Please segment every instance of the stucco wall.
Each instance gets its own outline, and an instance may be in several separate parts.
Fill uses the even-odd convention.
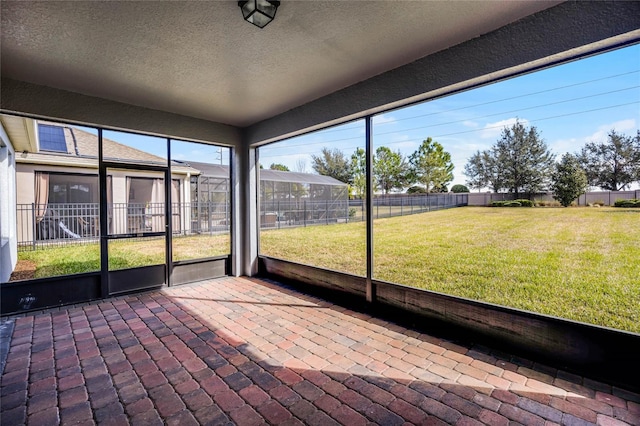
[[[66,167],[38,164],[18,163],[16,169],[16,178],[17,196],[12,206],[18,205],[18,215],[16,220],[14,208],[14,220],[17,225],[17,232],[19,241],[28,241],[33,239],[33,215],[27,211],[35,199],[35,172],[66,173],[77,174],[98,175],[97,164],[95,168]],[[112,203],[125,205],[128,201],[128,194],[126,190],[126,177],[156,178],[162,176],[157,173],[127,170],[109,170],[108,175],[112,176]],[[190,199],[189,175],[172,174],[172,179],[181,181],[180,190],[180,197],[182,201],[188,203]],[[121,233],[126,233],[126,222],[121,221],[114,224],[110,232]],[[182,214],[182,223],[174,222],[174,227],[179,225],[181,230],[189,229],[190,221]]]
[[[14,207],[16,202],[16,184],[15,161],[15,152],[4,129],[0,123],[0,283],[8,281],[17,261],[17,238],[15,225],[16,221],[16,212]]]

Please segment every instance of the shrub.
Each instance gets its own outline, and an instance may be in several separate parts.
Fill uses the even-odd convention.
[[[537,200],[533,202],[536,207],[560,207],[561,205],[558,201],[552,200],[554,201],[541,200]]]
[[[493,201],[488,205],[491,207],[533,207],[534,203],[530,200],[524,199],[517,199],[519,200],[505,201]]]
[[[631,208],[636,207],[640,207],[640,199],[620,199],[615,201],[614,206],[616,207]]]
[[[534,207],[534,205],[533,201],[526,199],[519,199],[514,201],[518,202],[523,207]]]
[[[349,218],[353,218],[356,214],[356,208],[351,207],[350,209],[349,207],[348,214]]]
[[[451,189],[451,192],[456,193],[468,193],[470,192],[467,186],[459,184],[455,184]]]

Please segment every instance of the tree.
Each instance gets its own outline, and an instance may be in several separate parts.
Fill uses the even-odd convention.
[[[410,169],[408,181],[412,183],[419,183],[423,185],[427,193],[432,192],[434,188],[441,189],[453,180],[453,172],[454,166],[451,160],[451,155],[445,151],[442,145],[428,137],[421,145],[409,158]]]
[[[364,198],[366,191],[366,151],[362,148],[357,148],[351,157],[350,170],[351,172],[352,186],[355,192],[355,196],[359,198]]]
[[[282,164],[276,163],[272,163],[269,167],[270,170],[285,171],[290,171],[288,167]]]
[[[560,202],[564,207],[569,206],[577,197],[586,192],[588,184],[586,173],[581,167],[577,158],[569,153],[565,153],[560,162],[555,165],[555,169],[551,176],[551,189],[553,192],[553,198]]]
[[[342,152],[337,148],[332,150],[325,147],[321,151],[321,155],[312,155],[312,167],[318,174],[332,177],[342,182],[352,184],[349,163]]]
[[[463,173],[468,177],[466,182],[472,189],[476,189],[480,192],[484,188],[491,187],[494,192],[499,192],[502,187],[502,174],[501,170],[497,165],[489,149],[484,151],[478,151],[472,155],[465,166]]]
[[[633,183],[640,181],[640,130],[634,137],[616,133],[615,129],[608,133],[608,141],[601,143],[590,142],[586,144],[577,156],[580,163],[586,173],[589,185],[599,187],[604,190],[615,191],[624,190]]]
[[[425,188],[418,186],[414,186],[416,185],[409,187],[406,192],[408,194],[421,194],[426,193],[426,192]]]
[[[295,171],[301,173],[306,173],[306,162],[304,159],[300,158],[301,159],[296,160],[295,167]]]
[[[456,193],[470,193],[469,188],[464,185],[458,184],[457,184],[453,186],[452,185],[451,192]]]
[[[373,171],[376,187],[380,189],[386,194],[395,189],[403,189],[407,180],[408,165],[405,159],[400,152],[394,152],[387,147],[381,146],[376,151],[373,166]]]
[[[500,138],[492,148],[492,155],[495,166],[492,171],[499,186],[514,194],[518,199],[521,193],[526,193],[530,196],[534,193],[542,191],[546,189],[554,163],[555,157],[550,151],[534,126],[528,129],[517,120],[510,128],[505,127]],[[502,172],[502,176],[497,175]]]
[[[442,184],[438,186],[432,188],[431,193],[446,193],[448,192],[448,188],[446,184]]]

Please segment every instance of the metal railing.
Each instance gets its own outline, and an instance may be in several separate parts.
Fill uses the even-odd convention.
[[[17,204],[18,246],[21,251],[47,246],[61,246],[67,244],[97,242],[100,236],[99,203],[52,203],[45,205],[32,204]],[[366,220],[365,203],[361,200],[331,200],[317,201],[305,200],[293,201],[283,200],[261,203],[260,222],[261,228],[278,228],[320,225]],[[173,235],[213,234],[230,232],[230,205],[224,202],[195,202],[191,203],[173,203],[171,207],[171,222]],[[139,234],[150,232],[163,232],[165,228],[165,203],[115,203],[107,205],[108,219],[108,235]],[[373,201],[373,218],[378,218],[407,215],[467,205],[467,194],[439,194],[411,196],[400,195],[376,197]]]
[[[97,203],[71,203],[67,204],[55,203],[44,205],[33,204],[17,204],[17,237],[19,249],[35,248],[45,242],[58,241],[69,241],[86,242],[96,240],[99,236],[99,207]]]
[[[27,250],[47,246],[59,246],[67,244],[97,242],[100,235],[99,203],[53,203],[41,205],[32,204],[17,204],[17,236],[19,250]],[[205,202],[195,202],[193,203],[173,203],[171,209],[172,230],[174,235],[185,235],[229,232],[229,203]],[[165,230],[165,203],[114,203],[107,206],[109,235],[134,234],[149,232],[161,232]]]

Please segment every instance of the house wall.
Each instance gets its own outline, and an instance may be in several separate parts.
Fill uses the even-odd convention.
[[[34,230],[33,215],[30,210],[30,205],[34,203],[35,199],[35,172],[49,172],[97,175],[97,170],[89,168],[64,167],[34,164],[17,163],[16,168],[16,177],[17,197],[14,205],[18,205],[17,220],[16,218],[18,238],[21,241],[30,241],[34,238],[33,234]]]
[[[16,169],[16,175],[17,197],[11,205],[31,205],[35,199],[35,172],[63,173],[97,175],[97,168],[64,167],[49,165],[18,163]],[[157,173],[126,170],[111,170],[107,173],[112,176],[112,204],[125,205],[128,201],[128,194],[126,190],[126,177],[157,178],[162,175]],[[33,240],[33,215],[26,211],[18,211],[18,217],[13,219],[17,222],[17,231],[21,241]],[[172,179],[180,180],[180,197],[185,202],[190,199],[189,189],[189,175],[173,174]],[[117,233],[127,233],[127,221],[116,221],[110,232]],[[185,230],[190,225],[189,221],[182,218],[184,225],[181,229]],[[174,222],[174,226],[179,224]],[[183,194],[187,195],[186,199]]]
[[[15,152],[6,132],[0,122],[0,282],[7,282],[17,262],[17,236],[15,224],[16,222],[16,212],[14,208],[16,201],[16,175]]]

